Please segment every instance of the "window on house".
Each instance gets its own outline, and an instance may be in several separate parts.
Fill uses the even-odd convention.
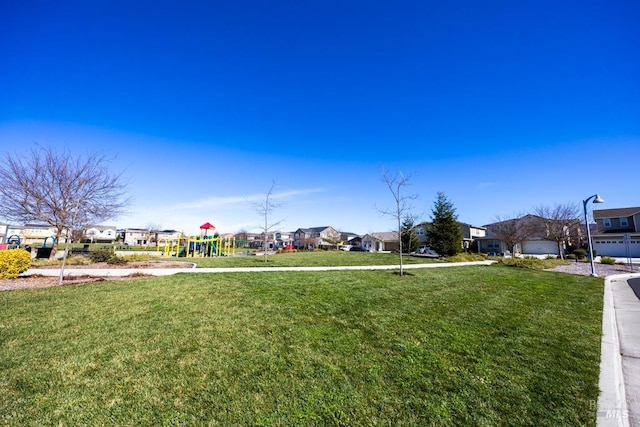
[[[605,228],[610,228],[611,226],[611,219],[609,218],[605,218],[604,220],[603,218],[603,223]]]
[[[620,218],[620,226],[623,227],[628,227],[628,218]]]

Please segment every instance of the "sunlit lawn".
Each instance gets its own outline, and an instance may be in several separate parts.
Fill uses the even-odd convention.
[[[215,274],[194,274],[38,290],[0,291],[0,425],[280,425],[594,425],[593,402],[597,400],[602,298],[602,279],[494,266],[418,270],[405,277],[386,271],[295,272]]]
[[[399,255],[395,253],[389,253],[347,252],[339,250],[327,251],[306,251],[272,254],[267,256],[257,255],[245,256],[246,251],[240,256],[241,251],[237,250],[237,256],[207,257],[170,257],[165,259],[196,262],[199,267],[261,267],[265,266],[286,267],[313,266],[342,266],[365,265],[399,265]],[[440,262],[431,258],[423,258],[403,255],[403,263],[408,264]]]

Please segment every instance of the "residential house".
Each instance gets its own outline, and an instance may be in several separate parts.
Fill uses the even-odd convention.
[[[461,244],[464,251],[469,251],[474,246],[474,242],[478,239],[486,237],[486,227],[473,225],[460,222],[459,224],[462,232],[463,240]],[[428,222],[424,222],[414,227],[414,231],[419,241],[420,246],[430,247],[428,237],[428,231],[432,224]]]
[[[4,223],[0,223],[0,244],[6,244],[7,236],[8,238],[7,232],[8,228],[8,224]]]
[[[122,243],[126,245],[137,246],[147,246],[149,242],[150,238],[150,231],[146,229],[132,228],[126,228],[119,231],[121,238]]]
[[[598,255],[614,257],[640,257],[640,207],[593,210],[593,216],[596,223],[595,229],[592,233],[592,246]]]
[[[362,246],[371,252],[376,252],[399,251],[398,232],[376,232],[374,233],[367,234],[362,237]]]
[[[361,236],[355,233],[349,232],[340,232],[340,238],[342,241],[344,245],[360,246],[361,240]]]
[[[181,236],[182,236],[180,232],[176,230],[170,229],[164,230],[151,230],[148,235],[149,235],[149,242],[155,246],[168,246],[177,245]]]
[[[240,246],[244,246],[252,248],[258,248],[262,247],[262,233],[254,233],[242,232],[235,235],[237,244]]]
[[[288,232],[278,231],[273,233],[273,238],[272,242],[274,242],[274,247],[277,249],[281,249],[287,246],[292,246],[294,242],[294,232]]]
[[[302,228],[297,229],[294,233],[294,246],[298,249],[327,249],[336,248],[341,239],[341,233],[331,226],[320,226],[322,227]]]
[[[84,239],[89,243],[105,243],[112,244],[115,242],[118,235],[116,226],[111,226],[91,225],[86,228],[84,232]]]
[[[267,239],[267,249],[272,250],[282,249],[283,248],[294,244],[294,233],[290,232],[276,231],[271,231],[266,233]],[[246,233],[246,240],[250,247],[263,249],[265,246],[265,233]]]
[[[478,252],[501,254],[509,254],[514,250],[516,254],[537,255],[559,255],[559,250],[564,251],[569,244],[571,229],[563,220],[559,225],[564,231],[565,236],[564,241],[560,242],[560,249],[557,241],[551,239],[549,232],[551,226],[554,221],[534,215],[529,214],[519,218],[514,218],[485,225],[486,236],[475,239],[478,243]],[[516,242],[514,249],[508,241],[509,240]],[[569,222],[579,223],[577,219]]]
[[[469,251],[473,246],[475,241],[486,236],[487,227],[475,226],[470,224],[464,223],[460,223],[463,239],[462,245],[465,252]]]
[[[341,237],[340,237],[343,243],[341,243],[349,248],[352,247],[358,247],[362,246],[362,236],[356,234],[351,232],[341,232]]]
[[[428,237],[428,231],[431,226],[431,223],[427,222],[423,222],[415,226],[413,230],[415,233],[419,241],[419,246],[424,246],[428,247],[429,246]]]
[[[6,236],[7,242],[15,240],[16,235],[19,238],[21,245],[27,244],[32,246],[48,244],[52,245],[56,235],[56,228],[49,225],[39,224],[26,224],[21,226],[7,225],[6,232]],[[63,232],[63,236],[67,234]]]

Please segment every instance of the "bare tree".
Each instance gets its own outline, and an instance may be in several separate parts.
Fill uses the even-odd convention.
[[[156,223],[150,222],[145,227],[148,232],[147,246],[151,243],[155,244],[157,248],[159,244],[159,233],[157,232],[161,231],[162,226],[160,224]]]
[[[328,245],[335,246],[336,251],[338,249],[339,245],[343,244],[343,241],[341,237],[326,237],[322,239],[328,243],[330,244]]]
[[[282,206],[273,202],[274,195],[275,181],[273,181],[268,191],[266,192],[264,200],[260,202],[255,202],[253,205],[255,210],[263,218],[263,223],[260,228],[264,236],[263,242],[264,254],[264,262],[267,263],[267,253],[269,246],[269,231],[278,226],[282,221],[271,222],[270,216],[276,208]]]
[[[66,238],[65,253],[62,264],[60,280],[62,279],[70,237],[75,230],[80,230],[90,224],[95,224],[121,215],[130,201],[126,195],[126,185],[122,180],[122,174],[112,174],[108,167],[109,161],[103,154],[91,153],[85,156],[75,156],[67,150],[58,152],[53,149],[39,146],[31,150],[30,157],[24,159],[20,156],[7,154],[0,168],[0,197],[4,202],[0,204],[0,216],[8,220],[24,222],[35,221],[47,224],[56,229],[56,242],[50,256],[55,257],[57,245],[64,233]]]
[[[387,185],[394,199],[395,205],[394,209],[382,210],[378,209],[381,214],[390,216],[395,219],[397,226],[397,232],[399,249],[400,271],[401,277],[404,273],[403,262],[402,227],[402,219],[410,216],[411,207],[408,201],[417,199],[417,195],[403,195],[404,187],[411,185],[411,175],[407,176],[403,175],[402,172],[390,173],[383,169],[380,178],[383,183]]]
[[[235,232],[234,239],[235,237],[237,243],[241,242],[245,242],[243,246],[247,246],[248,248],[248,236],[249,234],[245,228],[241,229],[236,233]]]
[[[507,217],[496,217],[495,222],[491,224],[488,230],[490,236],[494,237],[507,245],[511,251],[513,255],[515,255],[517,246],[519,244],[531,236],[537,231],[538,223],[534,220],[532,220],[531,215],[523,215],[525,216]]]
[[[547,239],[556,242],[559,256],[564,260],[564,250],[567,243],[570,242],[571,237],[576,235],[580,226],[580,219],[581,209],[579,205],[574,203],[566,203],[564,204],[555,204],[552,206],[539,206],[534,208],[534,213],[538,218],[538,225],[540,233]]]

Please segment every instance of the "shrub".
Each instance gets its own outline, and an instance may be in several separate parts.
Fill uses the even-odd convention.
[[[446,262],[466,262],[483,261],[488,259],[488,255],[481,253],[460,253],[453,256],[445,257]]]
[[[136,262],[147,261],[155,259],[158,259],[159,257],[147,254],[129,254],[122,256],[118,256],[118,258],[121,258],[127,262]]]
[[[584,249],[580,248],[574,250],[573,253],[577,259],[581,259],[586,257],[587,251]]]
[[[123,257],[120,257],[114,254],[110,258],[106,260],[106,263],[112,265],[120,265],[125,264],[129,261]]]
[[[4,250],[0,251],[0,278],[7,279],[16,278],[21,273],[27,270],[31,264],[31,256],[29,252],[21,249],[15,249],[11,250]]]
[[[602,256],[604,257],[601,257],[601,263],[603,264],[614,265],[616,262],[615,258],[610,257],[606,256]]]
[[[558,256],[549,254],[547,255],[546,255],[545,259],[549,260],[556,259],[558,258],[556,257]]]
[[[550,269],[556,267],[560,265],[566,265],[569,263],[563,260],[557,259],[538,259],[534,257],[526,257],[524,258],[498,258],[498,263],[508,266],[513,267],[532,269],[539,270],[546,269]]]
[[[110,249],[101,249],[91,252],[90,257],[91,261],[95,263],[104,262],[109,262],[109,260],[115,257],[115,256],[114,252]]]

